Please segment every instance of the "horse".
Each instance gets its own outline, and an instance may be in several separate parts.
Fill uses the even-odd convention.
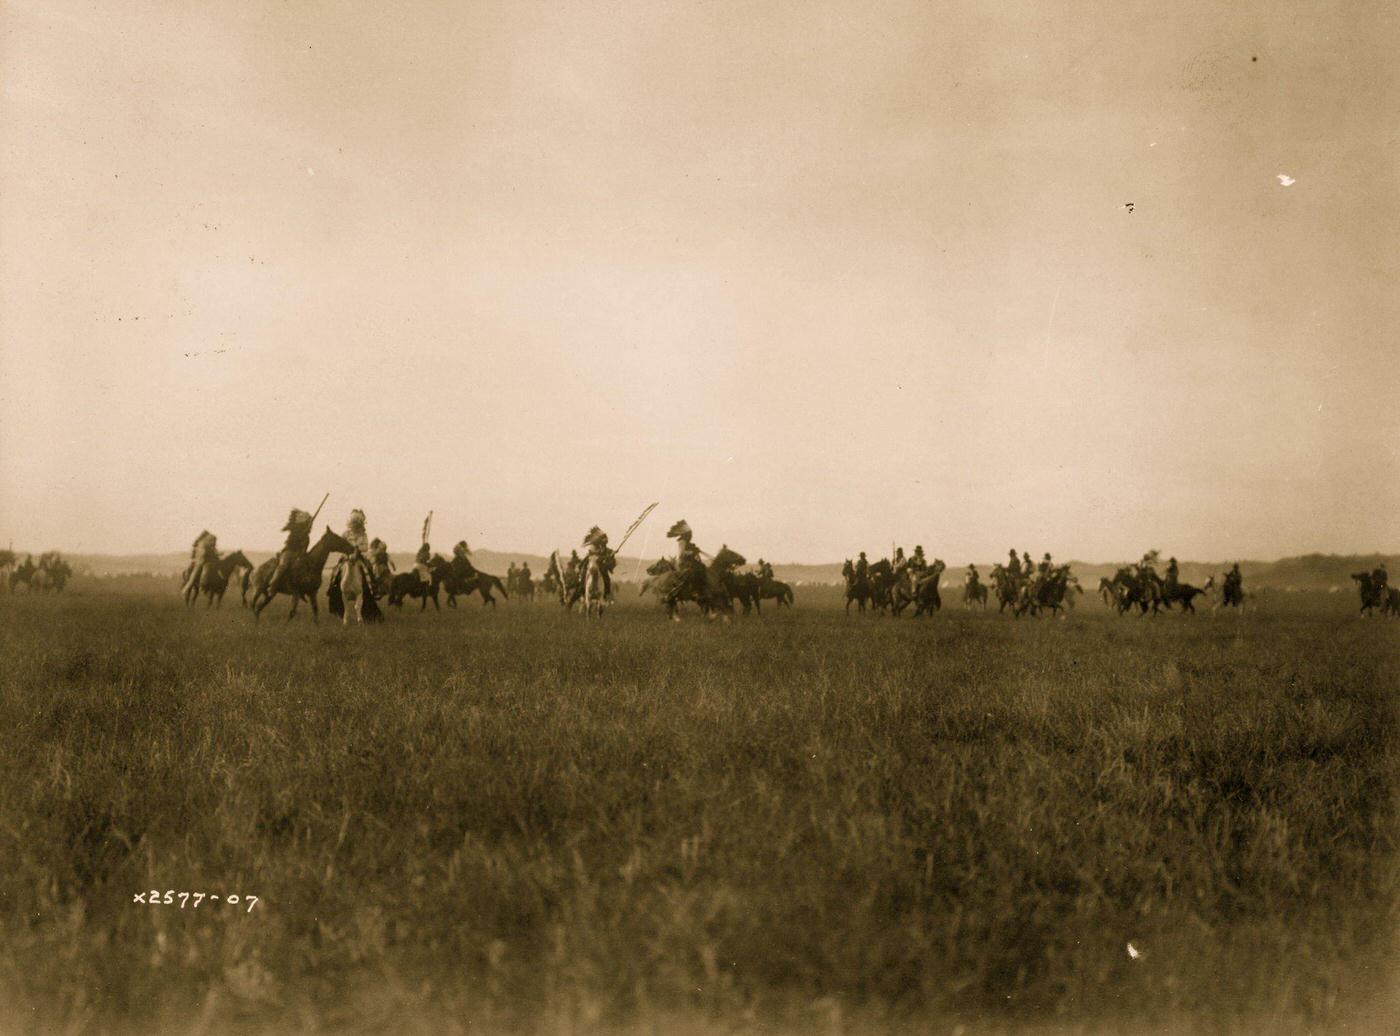
[[[893,591],[897,578],[893,565],[888,559],[881,559],[869,565],[868,570],[871,606],[876,614],[881,614],[893,605]]]
[[[38,569],[31,557],[26,557],[24,562],[16,566],[15,570],[9,576],[9,588],[11,593],[15,593],[17,585],[22,582],[26,586],[26,590],[32,592],[32,578]]]
[[[792,587],[784,582],[770,578],[758,580],[755,601],[755,605],[761,613],[761,600],[768,599],[774,600],[778,607],[786,606],[791,608],[795,602]]]
[[[984,611],[988,603],[988,591],[987,586],[979,582],[975,583],[964,583],[963,599],[964,607],[970,609],[973,603],[980,603]]]
[[[39,567],[48,574],[50,586],[56,594],[61,594],[69,581],[69,577],[73,574],[73,567],[59,556],[59,552],[55,551],[48,556],[48,561],[39,563]]]
[[[1038,615],[1041,610],[1048,608],[1052,614],[1067,619],[1069,609],[1074,605],[1070,591],[1083,592],[1077,580],[1070,574],[1068,565],[1054,567],[1045,577],[1025,583],[1013,614],[1018,618],[1028,611],[1033,615]]]
[[[1008,607],[1014,608],[1020,593],[1020,581],[1003,565],[999,563],[994,565],[990,573],[990,577],[999,603],[999,614],[1003,614]]]
[[[746,564],[745,557],[723,545],[703,570],[704,579],[698,581],[689,577],[689,573],[682,572],[668,559],[662,559],[648,568],[649,578],[642,584],[641,593],[651,592],[657,595],[670,618],[679,623],[678,606],[682,601],[689,600],[698,604],[707,619],[712,619],[716,613],[732,613],[732,602],[725,589],[729,574],[736,568]]]
[[[16,566],[18,562],[17,556],[13,550],[8,549],[0,549],[0,573]]]
[[[755,606],[761,616],[760,591],[760,580],[756,573],[745,573],[731,572],[726,576],[725,590],[731,599],[739,601],[744,615],[748,615]]]
[[[356,622],[382,622],[384,617],[375,600],[376,595],[373,578],[367,559],[358,554],[352,554],[342,559],[333,570],[328,590],[328,607],[332,615],[340,615],[344,624],[348,625],[353,617]]]
[[[425,584],[416,569],[395,573],[390,581],[387,596],[389,605],[401,608],[405,598],[420,599],[420,612],[426,609],[426,605],[431,599],[436,611],[441,610],[438,594],[441,586],[450,574],[450,567],[445,559],[440,555],[434,555],[427,564],[430,574],[430,580]]]
[[[507,587],[500,578],[475,568],[470,560],[456,554],[449,563],[437,555],[434,560],[443,562],[446,566],[441,579],[442,586],[446,593],[449,607],[457,607],[456,596],[469,595],[474,592],[480,595],[483,605],[489,605],[494,609],[497,603],[491,592],[493,587],[497,589],[508,599],[510,595]]]
[[[587,559],[583,581],[583,591],[582,596],[585,616],[601,618],[607,603],[607,586],[601,560],[597,554],[590,553]]]
[[[1238,607],[1243,614],[1245,607],[1246,599],[1240,582],[1231,580],[1227,577],[1222,585],[1221,598],[1218,607]],[[1252,593],[1249,599],[1253,599]]]
[[[1125,614],[1135,606],[1140,609],[1140,614],[1159,614],[1163,601],[1163,590],[1165,585],[1160,579],[1135,573],[1128,567],[1118,568],[1111,580],[1100,580],[1100,593],[1108,592],[1119,614]]]
[[[1360,612],[1361,616],[1369,616],[1374,609],[1383,616],[1393,613],[1400,614],[1396,609],[1400,607],[1400,588],[1393,588],[1375,581],[1372,574],[1368,572],[1352,573],[1350,578],[1357,582],[1361,603]]]
[[[849,615],[849,607],[852,602],[857,603],[859,613],[864,614],[867,604],[871,598],[871,588],[868,576],[859,576],[852,561],[848,558],[843,565],[842,574],[845,580],[845,613]]]
[[[1195,614],[1194,599],[1199,596],[1208,596],[1209,592],[1208,588],[1198,587],[1185,583],[1177,583],[1173,585],[1168,585],[1164,583],[1161,598],[1163,606],[1169,610],[1173,604],[1180,603],[1185,613]]]
[[[915,606],[914,618],[927,614],[931,615],[941,608],[940,580],[947,564],[936,557],[926,569],[913,578],[913,602]]]
[[[517,598],[529,601],[533,601],[536,589],[535,582],[531,574],[523,568],[517,571],[513,586],[507,585],[506,590],[515,594]]]
[[[247,572],[252,570],[253,566],[247,557],[240,551],[235,551],[213,563],[205,564],[198,583],[191,591],[187,603],[192,605],[202,593],[206,599],[206,607],[216,605],[221,607],[222,600],[234,572],[241,569]]]
[[[252,578],[254,593],[251,605],[256,622],[261,613],[278,593],[287,593],[293,598],[287,621],[294,619],[300,600],[306,599],[311,606],[314,622],[319,622],[319,612],[316,598],[323,579],[326,561],[332,552],[344,554],[352,553],[354,549],[352,544],[326,526],[324,533],[308,552],[292,561],[283,576],[282,583],[277,587],[267,586],[278,563],[275,556],[258,567]]]

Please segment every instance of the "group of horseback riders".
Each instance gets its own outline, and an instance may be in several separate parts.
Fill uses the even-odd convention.
[[[8,574],[8,588],[13,593],[22,582],[30,592],[38,591],[45,592],[51,589],[61,593],[72,574],[72,568],[57,550],[42,553],[36,563],[32,554],[26,554],[22,563],[11,549],[0,551],[0,571],[13,566],[14,570]]]
[[[915,615],[930,613],[940,608],[939,580],[946,566],[939,558],[929,562],[922,545],[916,545],[912,555],[906,555],[902,546],[896,546],[891,556],[872,563],[863,550],[854,561],[849,558],[844,562],[842,572],[846,588],[846,611],[854,602],[863,613],[868,602],[878,615],[888,609],[897,616],[909,604],[915,604]]]
[[[286,534],[282,550],[256,569],[241,552],[222,556],[215,533],[203,529],[193,542],[189,563],[183,575],[182,593],[189,604],[202,592],[221,595],[232,571],[244,569],[243,601],[257,612],[279,593],[308,598],[314,606],[314,593],[320,588],[322,568],[329,554],[338,551],[342,555],[331,572],[332,612],[342,587],[351,582],[361,590],[372,615],[378,616],[373,600],[387,595],[396,604],[404,595],[425,597],[443,573],[437,569],[475,572],[470,563],[470,550],[465,540],[454,545],[452,562],[435,556],[428,539],[432,515],[424,523],[422,540],[410,572],[398,574],[385,540],[368,536],[365,511],[357,508],[349,513],[343,534],[338,535],[328,529],[314,548],[310,538],[320,507],[314,514],[293,507],[280,531]],[[251,602],[247,596],[250,587],[254,591]]]
[[[1018,616],[1027,612],[1035,614],[1044,609],[1058,613],[1072,608],[1075,594],[1083,592],[1068,563],[1056,565],[1050,552],[1045,552],[1038,563],[1033,562],[1029,552],[1023,551],[1018,557],[1017,550],[1010,548],[1006,562],[994,565],[989,575],[1001,612],[1009,608]],[[976,566],[970,565],[966,580],[965,601],[979,600],[986,605],[987,589],[980,584]]]
[[[1179,603],[1186,612],[1195,612],[1194,599],[1201,596],[1209,597],[1217,588],[1213,574],[1201,588],[1181,581],[1178,562],[1174,556],[1168,559],[1164,575],[1159,575],[1155,568],[1160,560],[1160,552],[1153,550],[1146,553],[1138,562],[1119,568],[1113,577],[1100,579],[1100,593],[1104,600],[1123,614],[1136,607],[1141,614],[1157,613],[1164,608],[1168,610]],[[1221,606],[1243,608],[1245,599],[1241,569],[1237,561],[1223,575],[1219,589]]]
[[[723,545],[716,555],[709,555],[696,544],[693,530],[683,518],[672,525],[666,535],[677,542],[675,557],[663,557],[646,569],[648,577],[641,585],[641,593],[654,593],[672,618],[676,618],[679,605],[686,600],[697,604],[707,616],[730,612],[737,600],[746,614],[764,598],[776,600],[780,604],[792,604],[792,588],[775,579],[772,565],[761,557],[748,573],[737,571],[748,563],[743,556]],[[613,601],[613,575],[617,562],[617,552],[653,508],[649,507],[626,532],[616,548],[611,546],[608,534],[595,524],[581,540],[586,552],[581,557],[576,547],[564,561],[557,550],[552,554],[541,585],[545,592],[556,596],[566,608],[583,601],[586,609]],[[589,586],[596,585],[596,594],[590,595]],[[590,575],[596,573],[596,583],[590,583]]]

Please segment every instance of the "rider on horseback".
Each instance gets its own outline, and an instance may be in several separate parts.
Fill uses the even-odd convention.
[[[701,595],[706,591],[707,581],[701,550],[693,543],[693,533],[687,522],[683,519],[675,523],[667,533],[667,537],[678,539],[678,549],[676,567],[679,577],[670,597],[677,600],[687,588],[697,595]]]
[[[431,548],[428,541],[424,540],[415,555],[414,570],[423,585],[430,586],[432,581],[431,571],[429,565],[432,555]]]
[[[369,550],[369,559],[371,568],[376,586],[382,589],[389,587],[395,567],[390,557],[387,546],[383,541],[376,537],[370,541]]]
[[[909,560],[908,565],[911,571],[917,574],[924,572],[928,568],[928,563],[922,545],[916,545],[912,556]]]
[[[1009,560],[1006,566],[1006,570],[1009,574],[1013,583],[1019,583],[1021,577],[1022,571],[1021,563],[1013,547],[1009,552]]]
[[[373,546],[367,535],[365,512],[358,508],[353,510],[348,517],[344,537],[354,548],[353,553],[342,558],[336,565],[332,575],[332,581],[342,577],[347,566],[351,564],[360,564],[365,586],[372,588],[375,585],[371,551]]]
[[[206,529],[197,536],[192,546],[191,560],[186,581],[182,588],[182,594],[188,596],[192,590],[199,586],[206,566],[214,564],[218,562],[217,537]]]
[[[866,553],[867,552],[861,551],[855,566],[855,576],[858,582],[864,582],[868,581],[869,571],[869,564]]]
[[[595,524],[583,539],[582,543],[588,547],[586,559],[597,558],[604,585],[604,599],[612,599],[611,573],[616,566],[616,555],[608,546],[608,536]],[[586,569],[587,559],[584,563]]]
[[[1168,592],[1174,592],[1179,584],[1179,567],[1177,559],[1174,556],[1169,558],[1165,579],[1165,587]]]
[[[292,508],[282,530],[288,533],[283,549],[278,553],[276,566],[268,581],[266,589],[269,597],[273,596],[280,588],[280,583],[293,563],[307,553],[310,545],[310,533],[313,520],[312,516],[303,510]]]
[[[965,586],[970,591],[975,590],[981,586],[979,574],[975,564],[969,564],[965,578]]]

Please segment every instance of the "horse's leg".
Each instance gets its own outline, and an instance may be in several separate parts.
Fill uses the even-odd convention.
[[[300,595],[294,591],[291,592],[292,601],[291,608],[287,617],[287,621],[290,622],[294,617],[296,613],[300,598]]]
[[[317,595],[314,590],[306,596],[312,611],[314,624],[318,624],[319,620],[319,611],[317,603]]]

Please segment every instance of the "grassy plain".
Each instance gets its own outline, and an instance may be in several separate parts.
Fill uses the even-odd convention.
[[[548,604],[392,616],[382,628],[252,621],[234,600],[219,613],[183,610],[167,585],[124,594],[81,581],[63,598],[0,597],[0,1024],[16,1030],[770,1031],[1239,1030],[1268,1032],[1367,1027],[1386,1009],[1399,913],[1400,625],[1355,619],[1350,596],[1269,595],[1256,615],[1123,620],[1086,602],[1069,622],[1014,620],[950,609],[931,620],[845,618],[834,591],[800,589],[797,610],[724,626],[692,620],[676,627],[632,601],[593,626]],[[256,908],[134,904],[133,894],[150,889],[259,896]]]

